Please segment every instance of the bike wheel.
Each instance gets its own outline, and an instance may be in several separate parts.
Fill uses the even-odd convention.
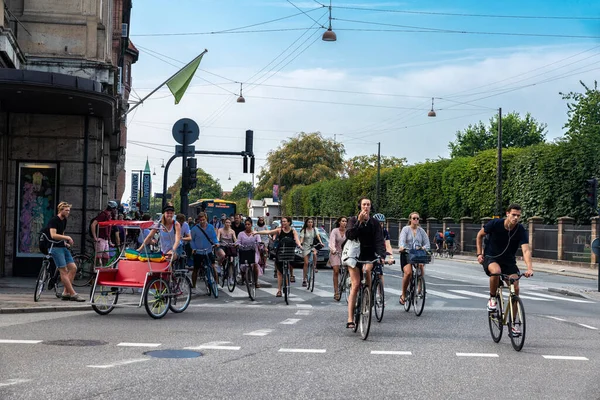
[[[412,302],[412,296],[414,281],[411,279],[408,286],[407,291],[406,293],[403,293],[405,298],[404,308],[405,312],[411,311],[410,310]]]
[[[417,275],[415,281],[415,286],[412,294],[414,306],[414,311],[416,316],[420,316],[423,312],[426,296],[426,289],[425,280],[422,275]]]
[[[169,308],[172,312],[176,313],[180,313],[186,310],[190,303],[192,294],[191,287],[192,285],[190,279],[184,274],[179,274],[173,277],[171,284],[171,303],[169,304]]]
[[[93,295],[92,302],[92,309],[100,315],[106,315],[110,313],[115,307],[117,303],[119,294],[118,288],[112,288],[105,286],[96,286],[96,291],[90,294]],[[92,292],[94,289],[92,286]]]
[[[256,291],[254,279],[253,267],[251,266],[247,266],[245,274],[246,287],[250,300],[254,300],[256,295]]]
[[[43,260],[41,268],[39,272],[34,293],[34,302],[38,302],[45,287],[48,276],[48,268],[50,261],[48,260]]]
[[[488,321],[491,335],[494,342],[497,343],[500,341],[503,333],[502,306],[499,296],[496,296],[497,306],[495,311],[488,311]]]
[[[525,341],[526,327],[526,322],[523,304],[520,298],[516,296],[512,296],[513,307],[509,310],[504,311],[509,313],[507,318],[508,332],[513,347],[516,351],[520,351],[523,347]],[[518,333],[513,332],[513,328],[517,328]]]
[[[362,296],[363,294],[360,288],[360,286],[357,294],[354,309],[354,314],[353,319],[354,325],[353,332],[357,332],[359,328],[361,313]]]
[[[289,294],[290,280],[290,276],[289,269],[285,268],[283,276],[283,285],[282,289],[286,305],[289,305]]]
[[[375,315],[378,322],[381,322],[383,317],[385,305],[385,299],[383,283],[378,278],[373,290],[374,299],[373,303],[375,311]]]
[[[218,283],[215,279],[212,266],[211,264],[206,270],[207,282],[210,288],[210,293],[215,297],[213,298],[218,298]]]
[[[360,333],[363,340],[367,339],[370,329],[372,316],[371,309],[372,304],[371,301],[371,292],[369,287],[365,286],[362,290],[363,291],[360,308]]]
[[[82,287],[87,285],[91,282],[94,275],[94,264],[91,258],[84,254],[77,254],[72,257],[77,267],[77,270],[73,280],[73,286]]]
[[[169,285],[163,278],[154,278],[147,284],[146,293],[144,304],[147,312],[153,319],[159,319],[165,316],[170,308],[171,301]]]
[[[340,301],[343,293],[345,293],[345,285],[346,275],[347,273],[345,268],[344,267],[344,272],[340,271],[338,274],[338,280],[337,285],[338,289],[336,294],[338,298],[337,301]]]
[[[310,264],[309,262],[308,273],[308,278],[307,289],[311,291],[312,293],[314,290],[315,281],[314,283],[315,277],[315,273],[314,269],[315,267],[312,262]]]
[[[225,273],[227,276],[227,285],[229,292],[233,292],[235,289],[236,285],[236,281],[234,265],[229,261],[227,261],[227,265],[223,268],[226,268]]]

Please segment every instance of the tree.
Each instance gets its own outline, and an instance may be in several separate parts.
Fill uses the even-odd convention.
[[[511,148],[515,147],[519,148],[526,147],[545,142],[547,124],[538,122],[528,112],[524,119],[516,112],[512,112],[502,117],[502,148]],[[449,143],[452,158],[473,156],[484,150],[497,148],[498,136],[498,116],[496,115],[489,120],[489,126],[487,126],[481,121],[475,125],[469,125],[465,130],[456,132],[456,141]]]
[[[241,181],[233,188],[231,193],[228,197],[229,199],[236,200],[243,199],[247,199],[249,194],[253,191],[252,183],[248,182]]]
[[[276,149],[268,153],[266,166],[260,173],[258,177],[259,181],[258,191],[271,191],[273,185],[280,184],[280,196],[286,190],[297,184],[309,184],[338,177],[343,171],[344,163],[343,158],[345,151],[343,144],[323,137],[319,132],[309,133],[302,132],[297,136],[286,141]]]
[[[600,135],[600,92],[596,80],[592,89],[581,81],[580,82],[586,93],[569,92],[571,93],[560,93],[563,99],[571,101],[568,105],[568,121],[564,127],[568,129],[565,135],[566,139],[593,139],[590,142],[598,143],[598,138]]]
[[[372,155],[366,155],[356,156],[345,161],[344,166],[344,176],[352,176],[364,172],[369,169],[377,169],[377,154]],[[380,163],[381,169],[388,168],[393,168],[402,166],[407,162],[406,158],[399,158],[391,156],[380,156]]]
[[[198,168],[197,175],[198,182],[196,188],[189,191],[188,196],[190,204],[202,198],[220,198],[222,195],[222,189],[220,183],[202,169]],[[180,210],[181,202],[180,193],[182,181],[182,177],[180,176],[173,185],[169,187],[167,191],[172,194],[172,202],[176,210]]]

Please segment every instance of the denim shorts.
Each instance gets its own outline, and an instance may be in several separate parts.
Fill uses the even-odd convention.
[[[58,269],[59,268],[63,268],[70,264],[74,264],[74,259],[73,261],[72,255],[68,248],[64,247],[53,247],[50,253]]]

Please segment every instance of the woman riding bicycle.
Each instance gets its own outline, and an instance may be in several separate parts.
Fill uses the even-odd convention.
[[[163,210],[163,214],[161,218],[159,227],[153,227],[143,241],[141,245],[137,250],[139,252],[145,251],[145,247],[147,243],[151,242],[157,232],[159,233],[159,242],[161,251],[167,258],[172,257],[173,260],[177,259],[182,253],[183,249],[181,245],[181,225],[174,219],[175,211],[174,207],[171,203],[167,203]]]
[[[386,252],[383,232],[377,220],[370,215],[371,209],[371,203],[370,199],[364,197],[359,200],[358,204],[360,211],[357,217],[353,217],[349,220],[346,235],[347,239],[360,241],[360,249],[359,260],[374,260],[378,258],[385,257]],[[353,329],[355,326],[353,321],[354,309],[356,299],[360,285],[360,275],[363,264],[357,262],[355,267],[350,267],[349,270],[351,281],[351,288],[348,300],[348,321],[345,327]],[[364,264],[366,285],[370,287],[371,283],[371,272],[373,268],[373,263]]]
[[[403,228],[400,234],[399,242],[400,258],[401,264],[404,274],[402,286],[402,294],[399,301],[403,306],[406,300],[405,295],[409,283],[412,278],[412,267],[408,261],[407,250],[414,249],[430,249],[430,243],[429,238],[426,232],[419,224],[420,218],[419,213],[413,211],[409,216],[409,224]],[[418,265],[421,275],[424,275],[424,264],[420,264]]]
[[[346,239],[346,235],[347,217],[339,217],[335,223],[335,228],[331,231],[329,243],[330,253],[329,261],[333,269],[334,300],[339,300],[340,296],[338,292],[338,283],[341,261],[342,245]]]
[[[226,219],[223,228],[218,229],[217,234],[217,241],[221,244],[221,248],[226,256],[230,262],[234,262],[234,259],[237,255],[237,251],[233,246],[237,239],[236,235],[234,231],[231,227],[232,223],[230,219]]]
[[[278,250],[281,248],[283,243],[289,244],[293,242],[296,246],[301,247],[297,231],[291,227],[291,217],[282,217],[281,222],[281,226],[272,230],[262,231],[259,233],[268,235],[275,234],[279,243]],[[275,265],[278,273],[277,277],[278,281],[278,290],[275,297],[282,297],[283,267],[284,262],[280,262],[277,258]],[[295,282],[293,271],[290,263],[290,276],[291,274],[290,282]],[[258,234],[258,232],[253,232],[253,234]]]
[[[261,249],[261,259],[260,263],[264,269],[266,267],[266,261],[268,257],[268,253],[269,235],[259,233],[268,229],[266,225],[264,217],[259,216],[257,221],[257,225],[255,229],[260,235],[261,241],[260,245]]]
[[[254,273],[255,288],[260,288],[258,281],[258,276],[262,274],[258,266],[260,259],[260,255],[259,244],[261,241],[260,235],[252,235],[252,219],[248,217],[245,221],[245,230],[239,233],[236,244],[242,248],[239,251],[240,265],[250,263]]]
[[[318,272],[316,266],[317,255],[317,251],[313,246],[316,238],[321,246],[322,248],[323,244],[319,234],[314,226],[314,220],[311,218],[307,218],[300,232],[300,240],[302,247],[302,255],[304,259],[303,274],[303,281],[302,286],[305,287],[307,286],[307,274],[308,268],[309,258],[311,251],[313,254],[313,266],[315,273]]]

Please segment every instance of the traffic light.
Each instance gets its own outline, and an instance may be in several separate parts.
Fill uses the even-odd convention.
[[[597,208],[597,194],[598,182],[596,178],[593,178],[586,180],[585,188],[586,192],[586,202],[596,210]]]
[[[184,173],[184,179],[187,178],[187,183],[186,188],[189,190],[196,188],[198,180],[197,177],[197,171],[198,171],[196,158],[187,158],[187,165],[186,167],[187,173]]]

